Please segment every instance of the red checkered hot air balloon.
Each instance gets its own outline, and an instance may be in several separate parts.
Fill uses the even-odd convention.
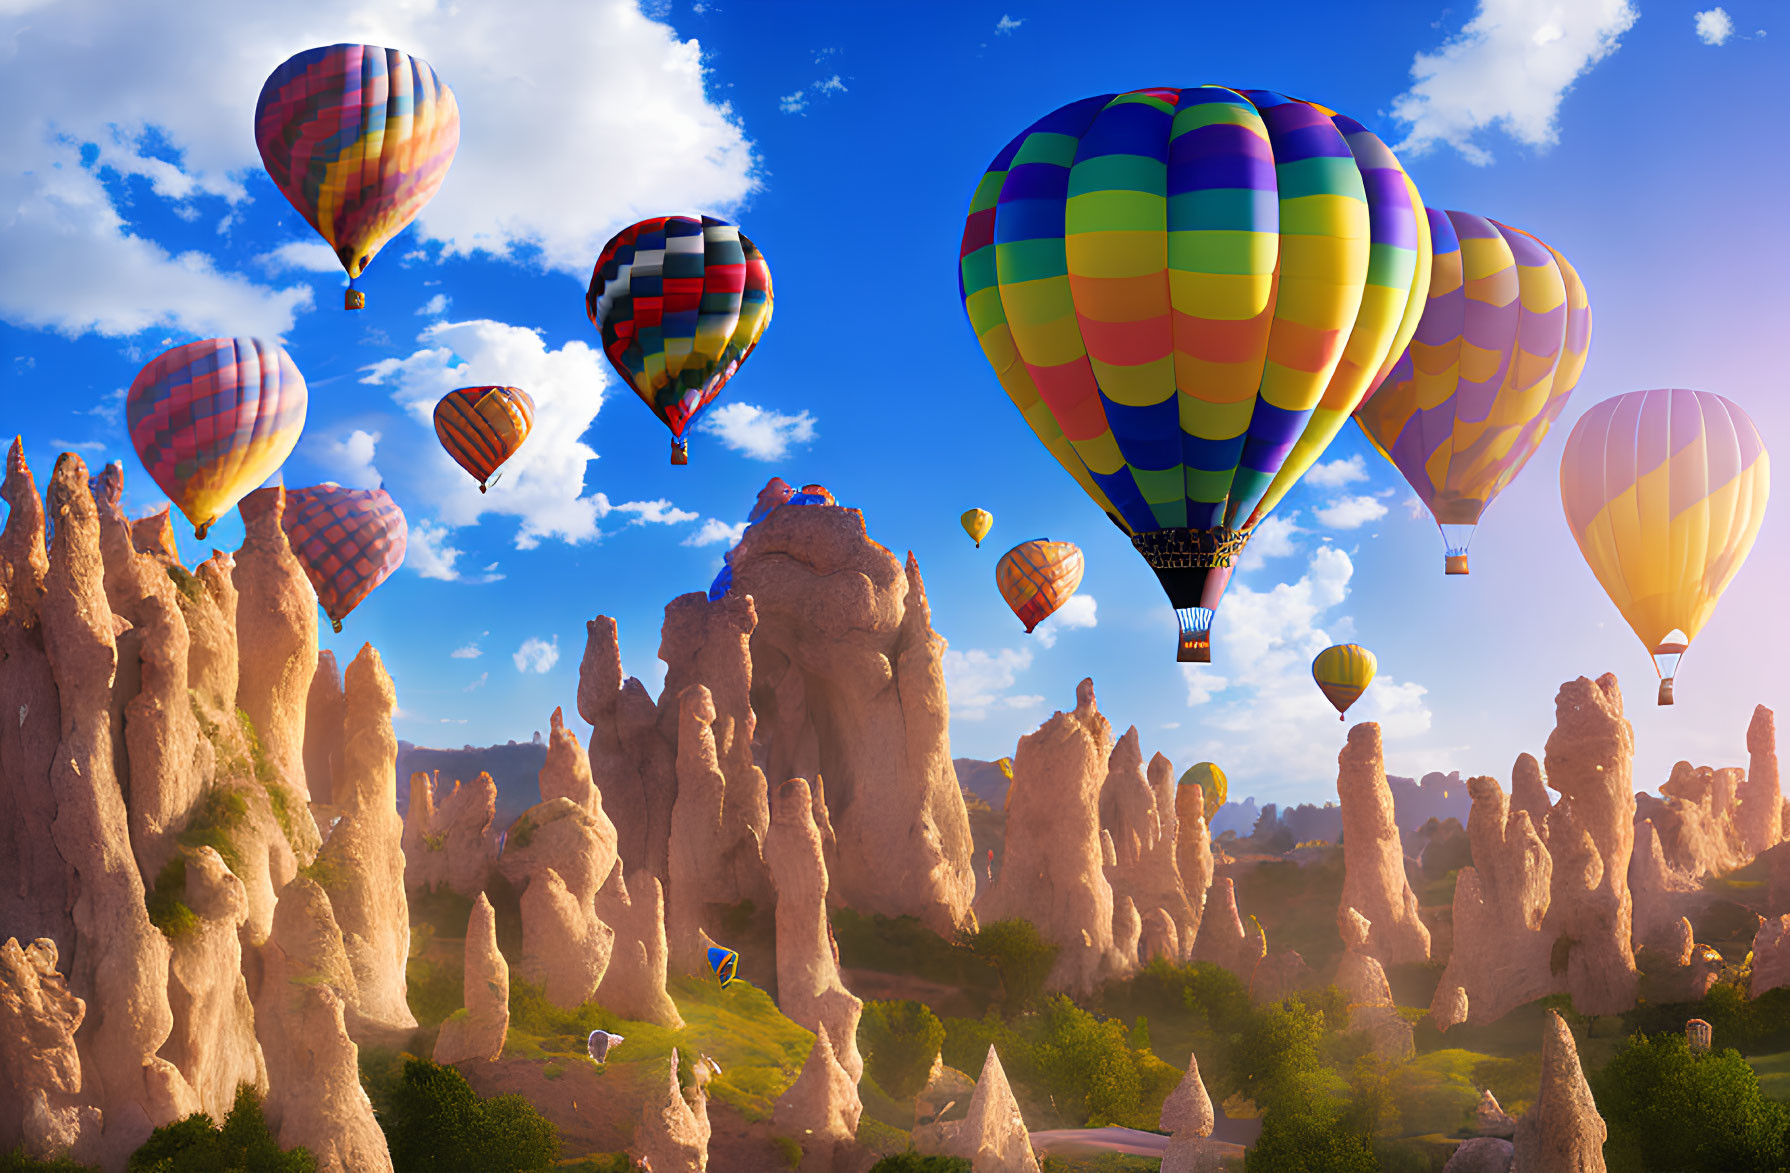
[[[407,520],[385,489],[348,489],[330,481],[319,485],[289,491],[282,523],[291,544],[336,632],[342,631],[342,620],[402,564],[407,546]]]

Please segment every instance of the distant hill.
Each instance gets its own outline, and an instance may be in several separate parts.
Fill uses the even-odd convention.
[[[413,772],[439,772],[437,800],[450,790],[455,780],[470,782],[482,772],[490,773],[497,787],[496,828],[504,829],[527,808],[539,802],[538,774],[545,764],[547,748],[540,732],[535,732],[533,742],[516,742],[485,747],[464,746],[459,749],[431,748],[400,741],[396,768],[400,814],[408,807],[409,778]]]
[[[1003,809],[1007,789],[1009,785],[1008,780],[996,762],[958,757],[953,762],[960,788],[976,795],[998,812]]]

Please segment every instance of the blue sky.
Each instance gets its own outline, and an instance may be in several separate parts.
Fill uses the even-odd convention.
[[[1235,791],[1282,802],[1331,799],[1343,728],[1310,681],[1309,658],[1326,643],[1358,639],[1378,652],[1382,675],[1351,716],[1382,721],[1394,772],[1455,769],[1507,779],[1515,753],[1542,750],[1559,681],[1615,669],[1625,684],[1640,747],[1637,784],[1655,788],[1675,759],[1738,764],[1753,703],[1782,707],[1784,508],[1768,516],[1751,559],[1684,663],[1676,708],[1654,708],[1651,664],[1581,561],[1560,513],[1556,469],[1567,430],[1589,404],[1626,390],[1679,385],[1723,393],[1749,410],[1769,443],[1790,433],[1778,342],[1789,301],[1783,136],[1771,114],[1790,66],[1775,4],[1585,0],[1246,5],[975,3],[892,6],[784,2],[412,4],[117,4],[16,0],[0,9],[0,208],[0,428],[21,434],[41,479],[62,449],[124,463],[131,512],[162,503],[123,434],[120,399],[140,365],[170,345],[219,334],[281,336],[311,388],[310,420],[285,482],[387,483],[411,521],[409,561],[324,643],[344,659],[371,639],[398,682],[401,738],[441,746],[529,738],[557,704],[572,710],[586,619],[616,616],[627,670],[658,690],[661,608],[676,594],[704,588],[766,479],[825,482],[892,551],[917,554],[949,656],[955,753],[997,758],[1094,676],[1104,712],[1183,765],[1206,757],[1226,765]],[[1206,82],[1284,90],[1353,114],[1395,145],[1429,205],[1478,212],[1535,232],[1573,260],[1589,290],[1596,322],[1588,371],[1538,457],[1487,514],[1468,578],[1443,578],[1438,534],[1397,474],[1351,426],[1261,532],[1219,615],[1212,666],[1176,666],[1173,617],[1148,567],[1033,439],[993,379],[956,299],[955,256],[968,197],[987,162],[1013,134],[1050,109],[1097,92]],[[340,311],[341,271],[261,171],[249,122],[262,78],[292,52],[345,39],[392,45],[426,58],[455,91],[464,117],[460,153],[437,200],[368,269],[365,312]],[[769,258],[777,290],[775,320],[681,469],[667,465],[667,433],[608,370],[581,304],[592,261],[613,231],[646,215],[700,211],[734,217]],[[435,447],[427,412],[447,389],[492,381],[527,387],[540,404],[535,437],[487,498]],[[1041,535],[1080,543],[1089,563],[1078,603],[1029,639],[993,591],[993,561],[1013,543]],[[994,534],[976,551],[955,521],[971,505],[994,512]],[[234,514],[202,546],[183,531],[188,561],[241,541]]]

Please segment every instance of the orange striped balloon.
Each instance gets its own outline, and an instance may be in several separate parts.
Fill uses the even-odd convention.
[[[1021,543],[1002,556],[996,567],[997,586],[1003,598],[1025,626],[1028,634],[1040,623],[1063,606],[1079,587],[1084,573],[1084,555],[1073,543],[1039,539]]]
[[[481,493],[485,492],[500,466],[518,450],[530,433],[536,405],[529,394],[518,388],[502,386],[480,386],[453,390],[438,403],[434,413],[435,431],[443,447],[454,460],[478,481]]]

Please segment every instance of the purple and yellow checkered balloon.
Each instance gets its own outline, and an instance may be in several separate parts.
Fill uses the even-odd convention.
[[[1264,91],[1205,87],[1146,89],[1085,99],[1048,114],[1010,142],[993,160],[973,195],[960,250],[960,291],[985,355],[1034,433],[1155,568],[1181,623],[1180,660],[1208,661],[1211,618],[1247,537],[1321,454],[1414,332],[1429,280],[1430,234],[1416,188],[1389,149],[1361,125],[1321,106]]]
[[[1426,303],[1415,335],[1382,384],[1354,412],[1368,438],[1402,474],[1434,516],[1445,538],[1447,574],[1467,574],[1467,546],[1484,510],[1524,467],[1564,408],[1586,362],[1592,325],[1586,290],[1571,264],[1559,253],[1526,232],[1468,213],[1427,209],[1434,254]]]
[[[402,564],[407,549],[407,522],[402,512],[384,488],[369,490],[343,488],[332,481],[288,492],[282,523],[292,547],[337,633],[342,630],[342,620]]]

